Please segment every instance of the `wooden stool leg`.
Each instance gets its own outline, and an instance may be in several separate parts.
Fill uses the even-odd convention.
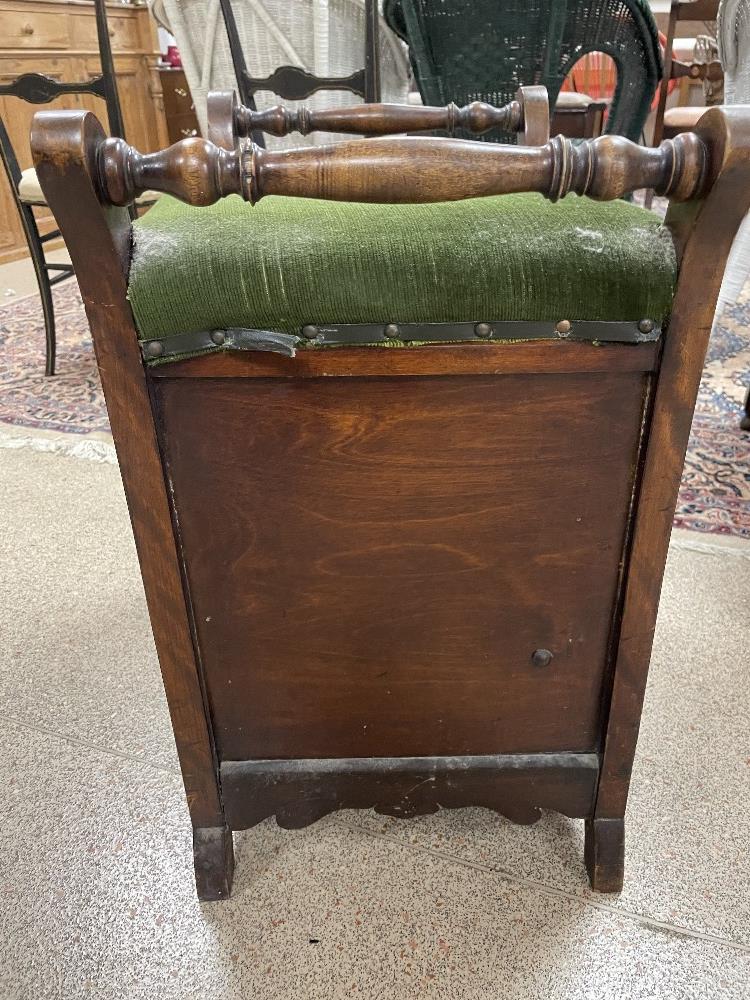
[[[595,891],[610,893],[620,892],[623,886],[624,872],[624,849],[625,831],[623,818],[593,818],[585,821],[585,862],[591,886]]]
[[[198,827],[193,829],[193,846],[196,886],[198,896],[201,901],[221,900],[230,896],[234,869],[234,859],[232,833],[228,827]]]

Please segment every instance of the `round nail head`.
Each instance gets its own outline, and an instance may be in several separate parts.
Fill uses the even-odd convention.
[[[571,327],[571,322],[566,319],[560,321],[556,324],[555,329],[558,334],[562,336],[566,336],[570,333]]]
[[[224,331],[217,330],[212,332],[211,339],[215,345],[220,346],[224,344],[226,339]]]
[[[318,335],[318,328],[314,325],[309,324],[302,327],[302,334],[305,338],[310,340],[315,339]]]
[[[481,322],[476,324],[474,330],[477,337],[484,338],[489,338],[492,333],[492,328],[490,324],[485,322]]]
[[[399,337],[400,330],[397,324],[390,323],[385,326],[384,331],[384,336],[388,339],[395,339]]]
[[[638,324],[638,328],[641,333],[646,334],[650,333],[654,328],[654,322],[650,319],[646,318],[641,320]]]
[[[160,357],[163,353],[164,348],[162,343],[158,341],[152,341],[147,344],[146,352],[150,358],[155,358]]]
[[[534,651],[531,658],[532,664],[536,667],[545,667],[549,665],[553,657],[553,653],[546,649],[541,648]]]

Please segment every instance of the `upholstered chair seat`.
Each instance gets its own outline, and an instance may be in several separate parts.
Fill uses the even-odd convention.
[[[429,205],[373,205],[269,197],[253,207],[232,196],[208,208],[191,207],[166,197],[135,223],[129,294],[141,338],[148,340],[223,327],[240,327],[299,334],[304,326],[328,324],[462,323],[488,321],[639,321],[647,317],[660,324],[670,311],[677,272],[673,241],[657,216],[623,200],[601,203],[571,195],[557,206],[532,193]]]
[[[37,176],[35,168],[31,167],[22,171],[21,177],[18,186],[19,199],[25,204],[37,206],[46,206],[46,200]],[[136,204],[145,205],[153,203],[161,196],[159,192],[146,191],[136,199]]]

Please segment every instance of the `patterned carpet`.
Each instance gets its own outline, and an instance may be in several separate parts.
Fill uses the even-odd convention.
[[[58,375],[51,379],[44,378],[43,325],[40,305],[35,295],[0,308],[0,443],[26,443],[103,458],[112,457],[107,416],[81,301],[75,282],[68,282],[55,290],[58,325]],[[750,284],[738,303],[727,309],[712,337],[696,411],[674,526],[712,535],[731,536],[750,540],[750,433],[740,432],[738,425],[746,387],[750,384]]]

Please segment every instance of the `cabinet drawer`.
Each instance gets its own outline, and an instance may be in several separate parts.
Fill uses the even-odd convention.
[[[194,114],[194,106],[184,73],[177,71],[161,72],[161,80],[165,112],[168,117],[175,117],[184,114]]]
[[[167,124],[170,143],[176,142],[182,139],[194,136],[199,135],[199,125],[194,113],[187,113],[172,117],[167,115]]]
[[[0,11],[0,48],[66,49],[70,46],[69,23],[67,19],[51,13],[15,10]]]
[[[139,40],[138,25],[133,17],[119,17],[108,12],[108,28],[113,52],[134,51],[139,50]],[[73,26],[74,48],[86,50],[98,50],[98,38],[95,17],[75,17]]]

